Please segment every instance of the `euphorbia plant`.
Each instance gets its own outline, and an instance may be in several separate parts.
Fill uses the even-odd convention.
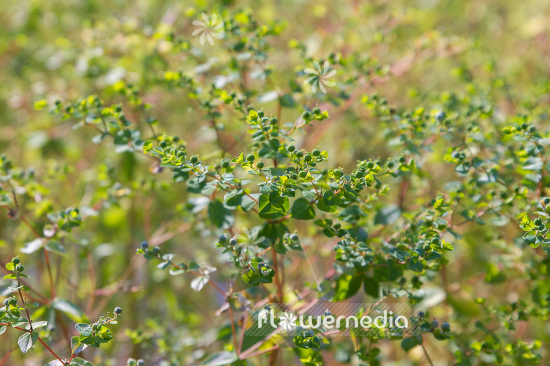
[[[22,279],[29,278],[24,272],[25,268],[18,257],[14,257],[5,267],[11,273],[5,276],[3,280],[13,280],[17,285],[8,289],[18,295],[7,297],[3,303],[4,307],[0,308],[0,334],[4,333],[10,327],[22,333],[17,340],[18,345],[22,353],[26,353],[39,341],[55,359],[47,364],[51,366],[64,365],[91,365],[91,363],[75,356],[89,346],[97,347],[112,340],[112,334],[107,325],[117,324],[116,318],[123,312],[120,307],[115,307],[113,317],[99,317],[96,322],[91,324],[79,323],[75,325],[76,331],[80,334],[71,338],[71,357],[63,357],[50,348],[43,338],[49,338],[49,330],[42,332],[40,328],[48,327],[48,321],[32,321],[29,309],[38,308],[39,302],[29,303],[22,293],[31,291],[30,287],[22,284]]]
[[[121,309],[92,323],[78,320],[86,315],[70,302],[56,296],[57,284],[49,255],[66,253],[64,242],[75,241],[75,253],[87,260],[93,297],[125,291],[135,309],[134,293],[156,293],[145,300],[147,318],[136,309],[139,325],[125,334],[135,345],[126,364],[250,364],[259,358],[272,365],[293,363],[297,357],[305,365],[320,365],[333,359],[346,363],[379,365],[384,359],[412,357],[423,364],[539,364],[547,354],[537,352],[545,335],[536,324],[548,318],[548,215],[547,132],[543,129],[545,88],[516,101],[528,106],[504,117],[499,103],[512,97],[500,82],[482,86],[471,83],[462,69],[466,87],[402,105],[364,87],[381,84],[407,71],[408,57],[389,66],[365,57],[361,49],[350,53],[328,52],[318,58],[306,57],[306,46],[294,40],[288,45],[302,60],[290,67],[297,72],[280,75],[270,59],[282,23],[260,24],[249,11],[223,12],[223,36],[202,52],[186,34],[181,38],[161,27],[151,38],[156,44],[149,57],[162,53],[162,67],[156,66],[143,84],[120,81],[83,98],[36,102],[36,106],[71,122],[77,136],[89,138],[106,157],[94,173],[99,177],[88,184],[98,190],[98,194],[60,211],[42,201],[47,192],[33,172],[16,170],[3,157],[1,202],[10,217],[21,220],[36,237],[20,251],[28,256],[43,250],[50,295],[35,294],[54,316],[63,311],[77,324],[69,358],[58,354],[46,344],[28,313],[29,303],[21,293],[24,275],[17,257],[7,264],[8,279],[16,282],[22,308],[13,296],[6,299],[2,323],[24,332],[20,346],[25,353],[39,340],[61,364],[85,364],[74,355],[112,340],[107,325],[114,323]],[[276,303],[353,301],[374,304],[391,300],[420,305],[423,309],[413,317],[419,333],[411,336],[392,331],[364,335],[356,328],[345,338],[330,337],[327,333],[305,328],[290,340],[275,333],[260,339],[247,339],[245,313],[252,302],[269,310]],[[109,236],[121,235],[124,225],[109,225],[127,214],[131,232],[124,255],[139,253],[131,259],[122,255],[114,270],[107,267],[103,281],[114,273],[148,288],[144,289],[119,281],[114,288],[95,288],[95,272],[116,250],[102,242],[92,251],[89,243],[74,239],[72,231],[86,230],[88,217],[98,217]],[[191,107],[187,117],[204,121],[206,142],[194,140],[193,129],[181,129],[154,116],[158,111],[148,93],[175,95]],[[353,122],[349,146],[359,139],[380,149],[349,158],[347,150],[338,148],[327,127]],[[43,230],[36,230],[17,201],[23,195]],[[415,53],[438,55],[439,45],[426,42]],[[376,126],[373,138],[361,136],[365,121]],[[451,42],[447,54],[459,52]],[[164,279],[165,272],[178,278]],[[503,286],[514,288],[508,295]],[[160,292],[160,281],[168,286]]]

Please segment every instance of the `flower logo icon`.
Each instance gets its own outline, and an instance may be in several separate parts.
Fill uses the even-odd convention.
[[[310,68],[304,69],[305,73],[311,74],[313,75],[309,77],[303,82],[307,84],[311,84],[312,93],[316,93],[318,88],[319,88],[322,93],[326,93],[326,89],[325,86],[332,87],[337,83],[325,80],[336,74],[336,70],[329,71],[330,66],[328,62],[325,61],[322,69],[320,64],[316,61],[313,62],[315,69]]]
[[[210,44],[210,45],[214,45],[214,38],[219,39],[223,38],[224,34],[224,29],[223,31],[224,24],[223,20],[217,23],[217,15],[213,13],[210,21],[209,17],[203,12],[202,17],[204,21],[200,20],[196,20],[191,23],[197,27],[191,35],[196,36],[200,34],[200,44],[204,45],[206,39]]]
[[[284,313],[279,316],[279,326],[280,326],[285,330],[293,330],[296,326],[296,322],[297,318],[293,312],[282,312]]]

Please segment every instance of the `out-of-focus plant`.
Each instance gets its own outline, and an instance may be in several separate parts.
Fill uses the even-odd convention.
[[[6,280],[13,282],[0,313],[0,334],[10,327],[22,333],[18,342],[24,354],[39,341],[55,359],[50,365],[103,364],[102,356],[76,358],[89,347],[117,347],[117,341],[134,343],[124,355],[128,365],[163,364],[246,365],[261,357],[271,365],[295,363],[297,357],[304,365],[321,365],[333,360],[343,363],[378,365],[398,354],[431,365],[440,362],[461,365],[508,364],[541,364],[549,337],[541,325],[548,319],[550,237],[547,226],[550,209],[546,117],[547,83],[521,95],[513,95],[501,77],[476,83],[466,68],[453,69],[459,81],[455,92],[425,93],[409,90],[413,102],[397,103],[374,88],[408,72],[418,60],[455,55],[472,46],[463,40],[432,35],[416,43],[411,55],[389,65],[367,56],[364,49],[328,52],[321,57],[310,57],[306,43],[291,39],[287,47],[298,58],[291,73],[282,73],[270,58],[280,46],[285,22],[259,22],[252,11],[221,9],[221,13],[194,24],[202,30],[178,36],[165,24],[145,38],[142,57],[153,65],[140,70],[140,82],[120,80],[77,98],[51,98],[35,102],[36,110],[47,110],[65,127],[69,122],[80,144],[74,149],[93,152],[85,161],[96,165],[94,178],[88,178],[86,198],[62,208],[48,196],[52,183],[79,178],[55,165],[49,172],[15,168],[6,156],[2,156],[0,202],[9,218],[22,223],[35,237],[19,250],[28,257],[43,252],[45,266],[32,271],[47,276],[46,288],[30,288],[18,256],[8,263]],[[342,301],[355,297],[374,302],[396,299],[425,308],[417,316],[421,335],[379,334],[367,337],[335,338],[308,330],[290,340],[275,335],[250,343],[244,336],[243,303]],[[85,313],[96,314],[119,291],[138,315],[135,293],[156,293],[141,299],[149,314],[125,334],[111,334],[109,328],[123,311],[117,306],[112,317],[99,317],[91,324]],[[67,285],[90,296],[88,306],[80,298],[80,306],[57,295],[61,265],[55,271],[53,256],[63,256],[74,252],[75,263],[86,263],[90,290],[67,277]],[[127,224],[130,231],[125,252],[110,266],[102,267],[103,260],[121,253],[108,243],[93,248],[88,241],[100,230],[86,228],[88,218],[98,218],[109,238],[116,238]],[[334,147],[329,128],[335,123],[348,124],[350,146],[356,141],[381,146],[381,152],[349,158],[344,147]],[[164,123],[157,113],[167,118],[203,121],[204,141],[195,141],[176,124]],[[173,116],[155,106],[157,92],[189,106],[185,115]],[[58,335],[55,324],[59,325],[71,348],[69,357],[49,347]],[[90,59],[98,73],[105,66],[99,57]],[[77,333],[72,337],[63,316],[74,322]],[[193,233],[165,248],[174,237],[185,232]],[[375,44],[385,47],[385,35],[378,33]],[[191,9],[186,14],[190,22],[201,14]],[[95,287],[99,271],[104,288]],[[131,286],[129,277],[147,289]],[[32,317],[28,308],[41,305]],[[376,126],[367,133],[363,124]],[[26,219],[30,211],[37,222]],[[107,286],[117,274],[115,286]]]

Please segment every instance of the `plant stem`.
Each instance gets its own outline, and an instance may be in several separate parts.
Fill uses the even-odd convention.
[[[426,349],[425,349],[424,345],[421,345],[421,346],[428,361],[431,366],[434,366],[432,361],[428,354]]]
[[[45,343],[40,337],[38,339],[49,352],[58,360],[64,365],[65,365],[69,364],[65,362]],[[33,332],[19,327],[12,327],[15,329],[28,333],[32,333]],[[10,326],[10,324],[6,323],[0,323],[1,326]]]
[[[272,243],[273,266],[274,264],[275,274],[275,282],[277,289],[277,294],[278,300],[279,302],[283,302],[283,291],[279,276],[279,270],[278,265],[277,254],[274,246]]]
[[[29,321],[30,329],[31,333],[33,330],[32,322],[31,320],[28,309],[26,306],[25,301],[22,295],[21,289],[19,287],[18,292],[19,293],[23,306],[24,306],[28,321]],[[21,285],[20,279],[18,277],[18,287],[22,286]]]
[[[233,312],[231,308],[231,303],[229,303],[229,311],[231,326],[233,341],[234,342],[235,352],[236,352],[238,357],[240,358],[240,351],[238,347],[237,340],[236,332],[234,323],[234,319]]]

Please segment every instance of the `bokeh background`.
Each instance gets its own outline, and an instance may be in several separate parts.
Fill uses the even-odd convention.
[[[28,214],[37,229],[45,223],[40,218],[44,212],[77,206],[89,207],[84,225],[63,240],[67,253],[53,256],[58,296],[78,305],[90,320],[120,305],[124,310],[124,320],[113,329],[118,340],[97,350],[85,350],[85,355],[99,365],[124,365],[128,357],[147,357],[153,363],[161,359],[179,359],[182,365],[190,364],[230,334],[226,318],[212,316],[224,301],[208,288],[199,293],[189,290],[190,277],[171,277],[135,254],[136,248],[143,239],[157,238],[165,249],[185,259],[193,255],[196,260],[218,266],[220,259],[211,239],[219,234],[197,221],[187,209],[185,188],[171,183],[169,174],[151,179],[150,160],[136,153],[113,154],[113,149],[92,143],[93,130],[73,130],[73,124],[34,109],[35,100],[72,100],[97,93],[108,103],[118,103],[117,86],[120,81],[132,83],[142,92],[162,130],[185,139],[189,150],[208,156],[215,145],[215,135],[182,91],[157,81],[169,70],[190,70],[212,57],[219,57],[216,66],[223,70],[223,56],[214,50],[203,50],[192,35],[192,21],[203,12],[251,12],[259,23],[281,22],[281,34],[271,40],[272,49],[266,62],[273,67],[273,78],[283,90],[296,78],[296,72],[310,66],[296,45],[304,44],[306,56],[319,59],[334,53],[348,54],[360,51],[366,60],[398,75],[379,83],[348,86],[348,93],[383,94],[394,105],[410,108],[447,97],[449,91],[465,91],[473,85],[499,85],[510,97],[497,99],[502,111],[514,113],[516,106],[512,100],[535,89],[546,88],[550,59],[550,2],[542,0],[408,1],[297,0],[205,1],[162,1],[0,0],[0,150],[19,168],[33,167],[42,187]],[[380,123],[362,107],[338,109],[329,121],[301,135],[299,145],[311,148],[321,145],[334,157],[328,164],[350,169],[357,159],[392,156],[392,147],[385,142]],[[27,226],[0,211],[0,259],[4,264],[33,238]],[[466,235],[449,272],[469,276],[486,263],[489,254],[475,248],[474,241]],[[42,254],[21,255],[30,272],[33,286],[48,292]],[[170,32],[200,50],[196,59],[173,52],[165,37]],[[387,352],[386,364],[423,365],[422,353]],[[332,246],[313,242],[316,247],[314,261],[320,274],[331,267]],[[15,351],[7,365],[41,365],[50,359],[42,350],[35,349],[25,360]],[[74,320],[57,311],[59,325],[56,348],[63,349]],[[241,126],[229,116],[224,119],[226,135],[237,142],[230,152],[237,153]],[[8,331],[0,343],[0,359],[17,346],[15,335]],[[432,174],[434,181],[443,180],[452,168],[427,164],[423,167]],[[283,121],[293,121],[300,113],[287,107],[282,112]],[[298,281],[308,280],[306,274],[288,273]],[[227,282],[222,265],[215,279]],[[461,289],[466,293],[487,291],[481,287]],[[100,213],[91,209],[99,202],[103,202]],[[507,288],[496,289],[503,296],[509,296]],[[265,108],[273,113],[275,105],[266,103]],[[434,346],[432,358],[438,359],[438,349]],[[0,294],[8,284],[0,282]],[[448,362],[441,351],[441,364]],[[445,145],[433,149],[444,152]]]

